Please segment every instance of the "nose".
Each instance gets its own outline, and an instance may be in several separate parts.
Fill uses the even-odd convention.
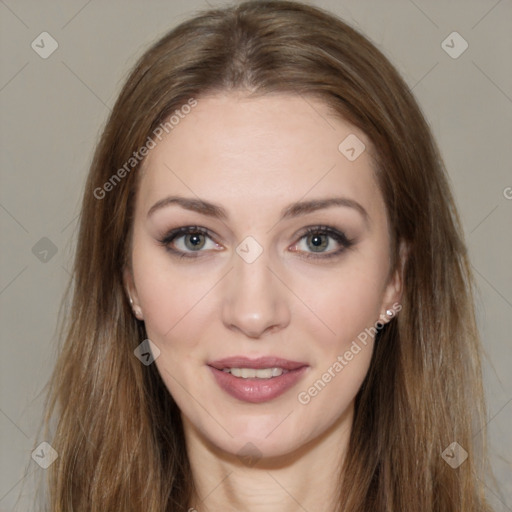
[[[276,276],[266,252],[265,251],[254,261],[249,263],[237,254],[234,255],[234,268],[228,275],[223,296],[222,313],[222,319],[225,326],[231,330],[241,331],[245,336],[252,338],[259,338],[271,332],[276,332],[286,327],[290,321],[290,311],[285,286]]]

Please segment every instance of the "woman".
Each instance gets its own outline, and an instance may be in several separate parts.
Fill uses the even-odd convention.
[[[314,510],[319,511],[487,511],[481,478],[486,470],[479,344],[474,318],[470,271],[460,224],[438,152],[419,108],[406,85],[385,57],[365,38],[334,16],[301,3],[257,1],[203,13],[175,28],[144,54],[123,87],[98,146],[85,189],[73,281],[73,299],[60,356],[52,377],[46,422],[56,421],[50,442],[60,456],[49,470],[50,509],[56,511]]]

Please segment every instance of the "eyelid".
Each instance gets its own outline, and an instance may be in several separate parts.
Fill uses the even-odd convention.
[[[325,234],[335,239],[340,239],[340,243],[345,243],[343,244],[349,245],[354,242],[354,239],[349,239],[343,230],[338,229],[327,225],[312,225],[304,228],[297,236],[301,239],[306,236],[310,234],[317,233]]]
[[[200,233],[205,235],[215,241],[214,235],[209,229],[199,226],[193,225],[188,226],[184,226],[172,229],[167,232],[159,241],[164,244],[169,243],[175,239],[186,234],[195,233]]]
[[[163,237],[158,240],[159,244],[163,246],[169,253],[180,258],[188,258],[190,259],[199,257],[202,251],[183,251],[176,249],[170,247],[171,242],[188,234],[195,233],[199,233],[209,238],[216,244],[219,245],[212,232],[208,229],[200,226],[193,225],[191,226],[183,226],[169,230]]]
[[[310,252],[296,251],[300,256],[306,259],[313,259],[326,260],[340,255],[355,244],[356,242],[355,238],[348,238],[344,231],[338,229],[327,225],[312,225],[314,226],[309,226],[303,229],[298,236],[298,241],[293,244],[295,246],[304,238],[312,234],[318,234],[325,235],[335,240],[342,247],[336,250],[327,252],[318,252],[320,253]]]

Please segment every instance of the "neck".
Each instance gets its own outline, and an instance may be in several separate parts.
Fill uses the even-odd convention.
[[[353,414],[353,409],[350,409],[333,425],[325,432],[308,443],[285,455],[262,459],[243,459],[235,454],[228,453],[213,445],[192,426],[187,420],[183,418],[187,447],[195,489],[195,493],[188,508],[189,512],[205,512],[221,510],[228,512],[295,512],[299,510],[314,510],[318,512],[331,512],[335,511],[341,477],[341,468],[348,445]]]

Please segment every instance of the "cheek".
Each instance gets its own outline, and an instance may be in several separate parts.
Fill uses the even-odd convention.
[[[317,338],[316,349],[318,356],[315,367],[299,392],[297,397],[300,404],[314,417],[323,417],[327,425],[337,420],[340,411],[345,411],[355,397],[367,374],[372,357],[376,323],[381,312],[388,267],[387,253],[381,249],[386,244],[374,243],[371,248],[367,247],[338,270],[331,280],[325,282],[311,298],[316,302],[314,307],[322,313],[322,319],[335,334],[326,330],[321,338]],[[311,280],[305,278],[304,283]]]
[[[203,300],[207,297],[214,283],[214,279],[197,272],[181,272],[168,254],[160,247],[147,247],[133,250],[133,270],[139,301],[143,310],[145,324],[149,337],[153,336],[155,340],[164,343],[171,339],[178,337],[181,341],[185,342],[187,338],[194,342],[194,334],[191,330],[190,320],[193,316],[195,324],[199,327],[202,308],[208,301]]]
[[[299,297],[305,297],[304,301],[315,314],[303,317],[303,321],[315,322],[320,326],[324,343],[320,344],[328,351],[333,349],[341,350],[367,328],[374,327],[381,313],[387,273],[386,254],[382,254],[382,260],[378,254],[365,253],[361,252],[352,256],[346,265],[341,265],[336,271],[326,272],[322,277],[317,273],[313,276],[304,271],[297,280],[295,289]]]
[[[310,418],[322,418],[321,423],[315,420],[316,428],[321,429],[337,421],[341,412],[348,410],[359,390],[368,372],[373,351],[376,322],[379,318],[382,294],[378,292],[382,289],[380,282],[375,280],[381,277],[377,272],[370,272],[367,266],[358,270],[352,266],[351,272],[341,273],[339,278],[328,283],[323,288],[323,294],[316,295],[316,308],[322,312],[321,319],[330,329],[322,329],[322,335],[313,336],[313,330],[309,329],[306,321],[302,326],[302,330],[308,330],[315,347],[315,363],[310,374],[298,391],[297,400]]]

